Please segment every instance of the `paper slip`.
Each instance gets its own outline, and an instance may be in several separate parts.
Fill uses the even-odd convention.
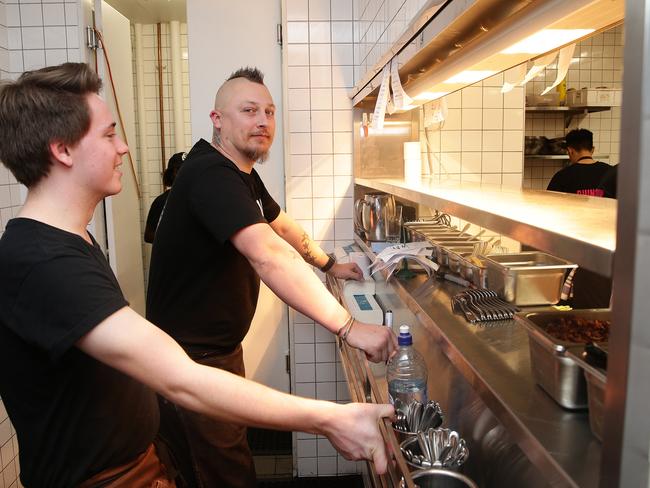
[[[544,90],[540,95],[545,95],[552,89],[561,83],[566,76],[568,70],[575,50],[576,44],[572,44],[565,47],[560,50],[558,58],[557,71],[557,76],[555,82]]]
[[[395,60],[391,60],[390,64],[391,78],[391,87],[393,95],[394,104],[397,109],[404,109],[404,107],[411,105],[413,101],[405,92],[402,86],[399,75],[398,68],[398,64]]]
[[[383,69],[382,76],[382,80],[374,112],[372,118],[371,126],[374,130],[379,131],[383,130],[385,116],[389,95],[389,84],[390,76],[389,65],[386,65]]]
[[[420,241],[418,242],[413,242],[401,244],[397,244],[393,246],[388,247],[381,251],[376,257],[379,260],[385,261],[394,255],[399,254],[405,254],[414,255],[419,254],[422,249],[431,248],[431,244],[426,241]]]

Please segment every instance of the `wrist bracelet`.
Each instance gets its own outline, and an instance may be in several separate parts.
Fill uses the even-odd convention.
[[[336,262],[334,258],[330,255],[326,255],[328,256],[328,260],[323,266],[319,268],[323,273],[327,273],[332,267]]]
[[[344,324],[337,330],[336,334],[339,338],[341,336],[341,332],[350,324],[353,319],[352,315],[350,315],[346,320]]]
[[[346,342],[346,340],[355,322],[355,320],[353,317],[347,329],[344,333],[342,337],[341,336],[341,341]]]

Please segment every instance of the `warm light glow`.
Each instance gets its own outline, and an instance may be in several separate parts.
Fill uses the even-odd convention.
[[[442,97],[448,94],[450,92],[432,92],[426,91],[419,94],[412,98],[415,100],[421,101],[422,100],[428,101],[432,101]]]
[[[497,71],[485,70],[467,70],[453,76],[445,81],[443,82],[447,84],[474,83],[484,79],[497,73]]]
[[[544,29],[518,42],[501,52],[504,54],[539,54],[547,52],[585,36],[595,31],[595,29]]]

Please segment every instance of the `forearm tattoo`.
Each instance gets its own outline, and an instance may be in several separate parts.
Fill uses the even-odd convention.
[[[309,235],[304,231],[301,237],[301,242],[303,250],[303,257],[306,262],[316,267],[316,259],[313,255],[311,251],[310,241]]]

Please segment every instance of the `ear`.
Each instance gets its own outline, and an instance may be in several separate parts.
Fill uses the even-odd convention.
[[[50,154],[52,158],[55,162],[59,162],[68,167],[72,167],[72,158],[69,146],[61,141],[54,141],[49,144],[49,148]]]
[[[220,129],[221,129],[222,125],[222,121],[221,119],[222,115],[220,111],[216,110],[214,110],[210,112],[210,118],[213,124],[213,127]]]

